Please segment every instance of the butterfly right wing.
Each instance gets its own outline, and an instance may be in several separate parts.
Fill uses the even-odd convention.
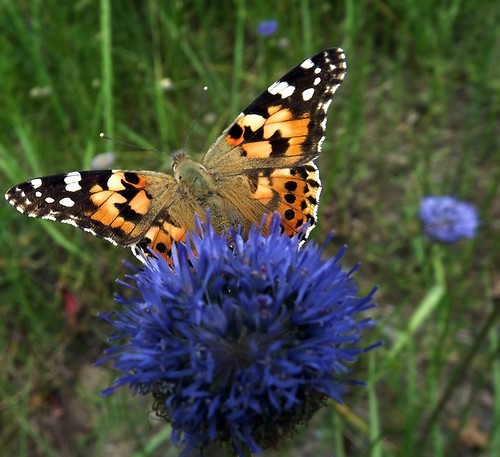
[[[343,80],[346,72],[345,55],[341,48],[331,48],[323,51],[307,59],[281,77],[248,106],[223,133],[205,155],[202,162],[217,178],[222,185],[220,192],[230,207],[241,215],[242,222],[247,228],[253,223],[261,220],[263,215],[278,212],[282,218],[281,229],[290,236],[296,235],[307,222],[306,238],[316,223],[321,186],[318,167],[313,161],[320,153],[326,130],[327,112],[335,92]]]
[[[8,190],[5,197],[17,210],[29,216],[66,223],[82,229],[98,237],[103,238],[116,245],[134,248],[137,244],[143,253],[148,254],[147,248],[155,250],[161,255],[166,256],[173,240],[183,239],[185,232],[183,211],[189,210],[194,211],[195,205],[187,201],[183,201],[177,196],[178,185],[171,175],[148,171],[97,170],[91,171],[74,172],[32,179],[17,185]],[[171,218],[170,211],[177,215],[177,221]]]
[[[335,92],[344,79],[347,67],[343,50],[338,47],[322,51],[303,61],[280,78],[261,94],[229,125],[203,157],[202,162],[212,173],[227,175],[244,174],[249,171],[268,169],[289,168],[305,164],[318,157],[325,137],[327,112]]]

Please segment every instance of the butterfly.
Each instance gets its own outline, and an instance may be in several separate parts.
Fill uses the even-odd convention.
[[[195,228],[195,213],[203,219],[209,209],[212,223],[219,232],[231,226],[241,226],[245,232],[255,223],[276,212],[281,215],[281,230],[288,236],[295,236],[304,225],[308,228],[301,233],[306,238],[315,225],[321,189],[319,171],[314,161],[318,157],[325,137],[327,112],[334,93],[344,78],[347,69],[343,49],[333,48],[322,51],[307,59],[280,78],[250,104],[223,132],[198,163],[183,152],[175,154],[172,159],[173,175],[152,171],[101,170],[79,171],[32,179],[14,186],[6,192],[5,198],[19,211],[29,216],[70,224],[119,246],[130,247],[139,258],[149,255],[151,250],[169,260],[173,241],[185,240],[186,232]]]

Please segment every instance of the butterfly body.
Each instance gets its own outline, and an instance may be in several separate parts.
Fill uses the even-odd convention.
[[[149,248],[168,259],[173,241],[184,239],[186,232],[195,228],[195,214],[202,218],[210,210],[212,224],[221,231],[230,226],[240,226],[246,231],[265,216],[277,212],[282,215],[282,231],[291,237],[299,232],[303,225],[309,224],[305,237],[315,225],[321,188],[318,169],[314,161],[320,152],[326,129],[326,116],[333,94],[342,81],[346,70],[345,57],[341,49],[327,49],[304,61],[273,84],[240,114],[220,136],[199,162],[184,154],[174,155],[172,162],[173,175],[151,171],[103,170],[75,172],[33,179],[13,187],[6,192],[6,199],[21,212],[33,217],[53,220],[73,225],[118,245],[132,247],[136,253],[149,254]]]

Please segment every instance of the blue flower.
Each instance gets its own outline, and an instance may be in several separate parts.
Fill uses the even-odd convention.
[[[329,396],[340,403],[347,384],[363,384],[345,378],[350,366],[360,354],[378,345],[360,347],[360,338],[375,322],[363,313],[373,307],[374,290],[365,297],[360,297],[352,276],[357,267],[349,271],[342,270],[340,263],[345,248],[335,257],[322,260],[323,248],[311,243],[299,250],[300,239],[280,236],[280,218],[273,218],[267,237],[256,227],[245,238],[237,229],[219,235],[210,224],[199,224],[196,232],[189,234],[187,243],[173,244],[171,265],[161,258],[150,260],[132,277],[135,296],[130,299],[118,298],[126,310],[109,314],[105,318],[114,328],[111,339],[117,346],[108,349],[106,360],[113,360],[115,368],[124,373],[104,395],[125,384],[142,395],[151,394],[154,400],[153,410],[172,425],[172,441],[184,445],[183,456],[195,448],[202,449],[217,441],[230,442],[239,457],[275,445],[278,439],[309,419]]]
[[[261,36],[262,37],[269,37],[273,35],[277,32],[278,26],[278,24],[276,20],[270,19],[271,20],[266,20],[260,21],[257,25],[257,34]]]
[[[430,238],[439,241],[447,243],[454,243],[462,238],[471,238],[475,236],[479,221],[476,208],[472,205],[449,196],[429,196],[422,199],[419,211],[419,217],[423,224],[425,234]]]

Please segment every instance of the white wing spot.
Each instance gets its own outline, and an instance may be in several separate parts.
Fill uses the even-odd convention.
[[[320,77],[316,77],[313,83],[314,85],[318,85],[321,81],[321,78]]]
[[[104,237],[105,240],[116,246],[119,244],[116,241],[109,237]]]
[[[80,172],[76,171],[72,172],[69,172],[64,179],[65,183],[77,182],[81,180],[82,179],[81,176]]]
[[[79,227],[78,226],[75,220],[73,219],[64,219],[60,221],[60,222],[71,225],[75,227]]]
[[[69,192],[76,192],[81,190],[82,188],[79,183],[80,182],[73,182],[66,185],[65,190]]]
[[[93,236],[97,236],[96,232],[93,230],[89,228],[85,227],[79,227],[81,228],[85,231],[93,235]]]
[[[332,101],[332,99],[330,99],[326,101],[325,102],[322,107],[325,113],[327,113],[327,112]]]
[[[290,96],[294,93],[295,90],[295,86],[293,86],[289,85],[289,86],[280,92],[281,95],[283,99],[284,99]]]
[[[300,66],[305,69],[308,69],[313,67],[314,65],[313,61],[310,59],[306,59],[305,62],[304,60]]]
[[[75,203],[73,200],[67,197],[64,198],[59,201],[59,202],[62,206],[69,207],[73,207]]]
[[[281,83],[280,81],[276,81],[276,82],[272,84],[272,85],[268,87],[268,92],[272,94],[272,95],[276,95],[278,92],[278,88]]]
[[[40,191],[36,191],[35,194],[36,197],[38,198],[42,197],[42,193]]]
[[[274,95],[280,94],[283,100],[293,94],[295,90],[295,86],[290,86],[287,82],[283,81],[277,81],[272,85],[268,88],[268,92]]]
[[[31,186],[32,184],[33,189],[35,189],[39,188],[42,184],[42,180],[39,178],[35,178],[30,181]]]
[[[302,97],[304,101],[309,101],[313,96],[315,91],[314,88],[310,88],[305,90],[302,92]]]
[[[321,73],[321,69],[320,67],[316,67],[314,71],[315,74],[317,74]]]
[[[319,139],[318,144],[318,151],[321,151],[323,143],[324,143],[325,137],[326,136],[323,136]],[[326,127],[326,123],[325,121],[325,125]]]
[[[64,181],[67,185],[66,184],[65,190],[69,192],[76,192],[82,189],[82,188],[79,184],[82,178],[80,172],[75,171],[77,172],[72,172],[68,173],[64,179]]]
[[[54,201],[54,198],[50,197],[46,197],[45,200],[45,202],[49,204],[54,203],[55,199]]]

